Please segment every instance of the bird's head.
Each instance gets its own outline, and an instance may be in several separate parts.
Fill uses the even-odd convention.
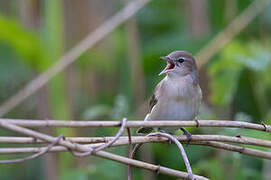
[[[158,75],[166,74],[170,76],[173,75],[181,76],[185,76],[189,74],[190,73],[197,73],[197,67],[194,59],[192,55],[192,54],[189,53],[185,51],[175,51],[164,57],[160,57],[164,60],[167,61],[167,64],[166,68]]]

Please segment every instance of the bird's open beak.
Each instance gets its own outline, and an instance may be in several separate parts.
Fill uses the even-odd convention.
[[[167,61],[167,65],[163,71],[159,73],[159,76],[166,73],[171,70],[175,67],[175,63],[169,58],[166,56],[160,58],[166,61]]]
[[[170,59],[166,56],[159,57],[163,60],[168,61]]]

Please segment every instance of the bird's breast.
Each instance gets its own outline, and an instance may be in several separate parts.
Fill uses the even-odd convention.
[[[190,100],[184,100],[178,101],[172,100],[168,100],[163,103],[159,104],[158,105],[157,113],[155,113],[156,115],[156,119],[167,120],[190,120],[194,119],[198,112],[199,108],[200,101],[195,98],[191,98]]]
[[[199,86],[195,86],[192,84],[184,81],[181,83],[167,83],[166,87],[163,92],[162,92],[158,98],[158,102],[153,110],[152,110],[150,118],[154,120],[193,120],[198,113],[201,100],[201,90]]]

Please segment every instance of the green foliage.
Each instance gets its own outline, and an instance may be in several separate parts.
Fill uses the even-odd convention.
[[[124,167],[125,167],[124,165],[116,163],[112,163],[111,161],[102,161],[97,163],[95,167],[95,171],[93,171],[89,174],[89,178],[90,177],[94,179],[114,180],[125,179]]]
[[[22,83],[26,81],[30,78],[32,74],[31,72],[31,68],[22,61],[18,61],[20,58],[14,50],[14,49],[9,46],[5,44],[0,43],[0,52],[1,56],[0,65],[0,97],[4,99],[5,98],[15,93],[16,88],[18,88]],[[14,81],[14,77],[16,77],[16,81]]]
[[[86,110],[85,111],[82,116],[83,118],[88,120],[91,119],[115,119],[119,120],[123,118],[123,117],[127,117],[129,109],[129,105],[127,99],[124,95],[119,95],[115,97],[114,103],[112,107],[108,106],[109,105],[102,104],[94,106],[91,107]]]
[[[184,4],[177,0],[165,1],[158,0],[160,1],[152,1],[150,5],[146,8],[142,9],[138,14],[137,16],[140,23],[139,24],[139,29],[140,29],[144,30],[144,33],[140,34],[142,35],[142,39],[144,39],[148,41],[153,40],[153,38],[165,35],[173,31],[186,30],[186,29],[182,27],[177,23],[176,22],[182,23],[185,21],[184,17],[179,11],[179,6],[183,5]],[[160,15],[163,14],[165,13],[167,15]],[[157,17],[159,17],[159,20],[157,20]]]
[[[211,159],[210,159],[207,161],[204,160],[200,161],[193,167],[194,173],[201,174],[208,174],[207,176],[211,177],[211,179],[221,180],[225,179],[225,175],[226,173],[223,168],[223,164],[220,162],[215,158]]]
[[[88,175],[86,170],[82,169],[74,169],[71,171],[66,171],[65,174],[64,172],[60,178],[60,180],[75,180],[73,179],[80,180],[88,180]]]
[[[245,42],[235,40],[232,42],[220,53],[218,58],[209,64],[208,71],[211,78],[211,100],[215,105],[225,106],[234,103],[235,110],[234,112],[242,111],[251,114],[256,119],[260,119],[266,113],[266,109],[264,109],[268,103],[265,98],[270,93],[267,91],[271,86],[269,75],[271,68],[270,49],[260,43],[255,41]],[[244,103],[247,99],[251,100]],[[254,109],[253,113],[250,109]]]
[[[44,46],[38,34],[27,29],[18,23],[18,21],[14,19],[5,17],[1,15],[0,16],[0,42],[4,43],[8,45],[14,49],[25,63],[34,68],[38,70],[43,70],[47,68],[49,64],[48,63],[46,54],[44,50]]]
[[[207,65],[202,71],[203,76],[207,72],[210,78],[202,77],[201,84],[205,86],[203,90],[204,101],[198,119],[220,119],[218,107],[230,109],[226,116],[231,116],[235,120],[253,122],[263,121],[270,125],[271,111],[271,79],[270,26],[271,12],[269,7],[257,20],[252,22],[243,32],[218,53]],[[141,107],[135,107],[131,102],[132,96],[129,60],[126,29],[122,25],[104,39],[103,42],[82,55],[73,65],[73,80],[67,82],[63,72],[48,84],[48,93],[47,97],[53,118],[58,119],[114,119],[119,120],[124,117],[132,117]],[[66,51],[75,44],[74,40],[90,29],[95,29],[91,25],[110,16],[113,9],[120,9],[121,2],[116,2],[113,8],[108,6],[92,13],[94,22],[82,29],[82,23],[89,22],[74,21],[75,16],[88,16],[89,14],[69,12],[62,10],[70,5],[65,1],[46,0],[31,2],[31,15],[35,16],[32,11],[38,4],[39,20],[39,29],[31,30],[20,23],[21,9],[12,1],[6,3],[0,2],[0,12],[5,8],[4,4],[8,4],[7,12],[8,16],[0,15],[0,101],[5,100],[13,94],[30,79],[50,66]],[[191,51],[194,55],[229,23],[226,17],[228,6],[236,7],[235,15],[240,14],[253,0],[225,1],[227,0],[208,2],[209,25],[210,33],[199,39],[192,37],[189,23],[193,18],[187,16],[190,9],[186,7],[190,2],[175,0],[168,1],[160,0],[155,0],[138,12],[136,17],[139,35],[139,47],[147,100],[156,85],[163,77],[158,77],[158,73],[162,70],[166,63],[158,58],[176,49]],[[261,159],[254,158],[236,153],[199,146],[189,146],[185,148],[192,166],[193,172],[214,179],[263,179],[263,163]],[[79,179],[126,179],[126,166],[117,163],[93,157],[81,159],[75,162],[67,152],[61,155],[59,166],[60,180]],[[0,179],[34,179],[42,173],[41,163],[44,159],[37,160],[13,166],[0,166]],[[155,164],[160,164],[168,167],[185,171],[185,167],[176,146],[165,144],[153,144],[152,147]],[[271,139],[269,133],[240,129],[198,128],[187,129],[191,132],[214,133],[234,136],[238,135],[266,139]],[[90,136],[110,136],[115,134],[118,129],[114,128],[85,129],[76,131],[72,134],[65,129],[58,129],[57,134]],[[8,115],[14,117],[18,114],[23,117],[36,119],[36,97],[29,100],[32,108],[30,112],[21,113],[17,108]],[[126,156],[127,152],[125,148],[118,147],[109,151]],[[134,179],[143,179],[143,170],[135,169]],[[158,174],[155,179],[176,179],[176,178]],[[255,146],[243,146],[267,151],[267,148],[259,148]],[[73,37],[66,38],[66,28]],[[6,131],[0,131],[1,135],[9,135]],[[22,110],[27,111],[27,106],[20,106]],[[144,114],[140,113],[137,118],[143,118]],[[1,159],[10,158],[1,154]],[[76,7],[76,12],[81,8],[89,7]],[[175,134],[183,134],[180,130]]]

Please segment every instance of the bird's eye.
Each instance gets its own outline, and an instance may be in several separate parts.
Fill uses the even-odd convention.
[[[183,63],[184,62],[184,58],[180,58],[176,60],[180,63]]]

